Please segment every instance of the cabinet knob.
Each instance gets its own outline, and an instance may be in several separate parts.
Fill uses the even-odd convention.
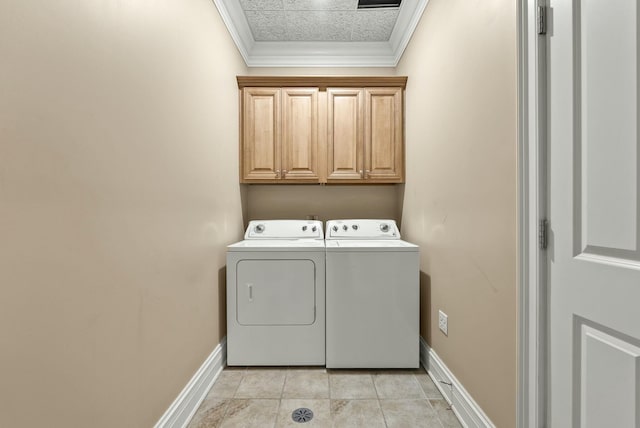
[[[359,173],[362,179],[364,177],[363,174],[363,170],[359,170]]]
[[[281,177],[280,170],[276,170],[275,172],[276,174],[276,178],[280,178]]]

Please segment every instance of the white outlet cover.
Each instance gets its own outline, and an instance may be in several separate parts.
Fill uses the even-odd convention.
[[[448,335],[448,316],[441,310],[439,310],[439,328],[447,337]]]

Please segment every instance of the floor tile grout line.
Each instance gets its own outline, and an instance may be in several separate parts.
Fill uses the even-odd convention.
[[[422,394],[422,398],[425,399],[427,399],[426,393],[417,378],[415,374],[412,374],[411,378],[412,378],[415,383],[416,383],[418,387],[418,391]]]
[[[372,373],[370,374],[376,395],[376,401],[382,415],[384,424],[388,428],[388,426],[387,421],[382,408],[380,401],[380,393],[378,392],[378,388],[375,381],[376,376]]]
[[[273,423],[273,427],[275,428],[277,425],[280,414],[280,410],[282,405],[282,398],[278,400],[278,406],[276,411],[275,418]]]
[[[277,426],[278,420],[280,413],[280,409],[282,405],[282,401],[285,387],[286,384],[289,371],[287,366],[287,369],[285,369],[285,373],[282,386],[280,393],[280,397],[278,401],[278,406],[276,412],[275,418],[273,422],[273,426],[274,428]]]
[[[379,408],[382,415],[385,426],[386,427],[388,428],[389,426],[387,422],[387,418],[386,417],[380,401],[380,399],[378,399],[377,402]]]
[[[370,374],[372,382],[373,383],[374,389],[376,393],[376,397],[379,401],[380,399],[380,394],[379,394],[377,386],[376,387],[375,376],[371,374]]]
[[[224,408],[224,412],[222,417],[220,421],[220,425],[224,424],[223,423],[226,419],[229,408],[230,405],[233,399],[233,398],[226,400],[226,403]]]
[[[236,395],[241,384],[245,377],[245,374],[246,368],[243,370],[241,370],[242,375],[241,376],[240,380],[234,390],[232,397],[232,399],[236,399],[237,398]]]
[[[240,380],[236,386],[232,395],[232,397],[228,399],[226,404],[225,407],[223,417],[221,418],[220,425],[222,425],[226,419],[229,409],[229,407],[234,399],[235,399],[235,395],[241,383],[244,378],[246,370],[246,366],[245,369],[239,371],[242,373]],[[224,373],[224,368],[223,371]]]

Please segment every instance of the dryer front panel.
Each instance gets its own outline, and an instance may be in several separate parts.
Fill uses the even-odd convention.
[[[312,260],[304,259],[290,259],[272,260],[247,259],[239,261],[236,265],[236,286],[237,322],[241,325],[310,325],[315,322],[316,266]]]

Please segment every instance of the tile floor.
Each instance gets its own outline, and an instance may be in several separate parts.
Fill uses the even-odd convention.
[[[220,375],[190,423],[189,428],[236,427],[258,428],[279,427],[353,427],[460,428],[460,424],[423,368],[412,370],[330,370],[312,367],[246,368],[227,367]],[[302,407],[311,409],[314,415],[311,421],[304,423],[293,422],[291,415],[294,410]]]

